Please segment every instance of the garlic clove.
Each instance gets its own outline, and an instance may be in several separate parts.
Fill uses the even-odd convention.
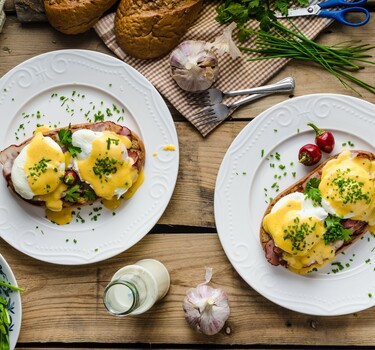
[[[223,327],[230,314],[230,311],[227,294],[221,289],[212,287],[207,285],[211,277],[212,271],[211,274],[206,272],[206,282],[199,285],[195,288],[190,289],[187,293],[183,304],[183,308],[185,312],[185,318],[188,324],[194,329],[207,335],[213,335],[218,333]]]
[[[241,56],[241,52],[234,42],[232,38],[232,32],[236,27],[236,23],[232,22],[229,26],[224,29],[223,34],[216,38],[212,44],[208,44],[210,48],[214,48],[218,50],[218,54],[221,55],[226,52],[230,55],[232,59],[236,59],[236,58]]]
[[[216,81],[219,71],[218,64],[218,60],[214,52],[206,47],[207,42],[188,40],[181,43],[171,54],[169,59],[171,76],[181,88],[187,91],[194,92],[203,91],[207,89]]]

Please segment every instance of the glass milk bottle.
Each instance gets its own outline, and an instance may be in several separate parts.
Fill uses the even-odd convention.
[[[162,263],[154,259],[143,259],[132,265],[125,266],[116,272],[112,278],[111,282],[107,286],[104,291],[103,301],[105,306],[110,313],[118,316],[135,315],[143,313],[150,309],[155,303],[166,295],[169,289],[170,283],[170,277],[167,269]]]

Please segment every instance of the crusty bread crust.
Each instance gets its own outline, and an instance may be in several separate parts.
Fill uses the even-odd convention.
[[[339,154],[336,154],[326,159],[315,168],[299,180],[283,191],[279,195],[274,198],[267,208],[262,219],[262,223],[265,216],[270,213],[274,205],[283,197],[291,193],[296,192],[303,192],[306,183],[313,177],[320,178],[321,176],[323,167],[331,160],[337,158]],[[348,248],[352,244],[358,240],[362,236],[366,233],[369,228],[368,224],[361,232],[357,232],[351,236],[351,239],[345,242],[345,243],[341,248],[336,251],[336,255]],[[352,150],[352,155],[356,157],[362,157],[370,160],[371,161],[375,161],[375,154],[367,151],[359,150]],[[261,223],[260,232],[260,239],[263,249],[266,250],[266,245],[272,238],[264,229]]]
[[[118,44],[125,53],[131,56],[142,59],[150,59],[162,56],[170,52],[179,42],[181,38],[198,16],[202,7],[202,0],[158,0],[152,1],[140,0],[122,0],[116,12],[115,27],[116,40]]]
[[[123,126],[110,121],[104,121],[106,122],[87,123],[71,125],[69,128],[72,132],[83,129],[89,129],[95,131],[110,131],[120,135],[127,136],[132,141],[132,145],[128,152],[131,152],[137,156],[136,168],[138,169],[138,174],[144,167],[146,153],[143,141],[140,138],[135,132]],[[3,166],[3,174],[9,188],[21,199],[33,205],[45,207],[45,202],[37,199],[26,200],[16,192],[11,177],[11,170],[14,160],[25,146],[29,144],[33,137],[31,137],[18,145],[12,145],[8,147],[0,152],[0,162]],[[102,199],[99,197],[94,200],[89,201],[82,198],[76,203],[72,203],[63,201],[63,208],[72,208],[90,204]],[[44,137],[49,137],[58,142],[58,132],[62,129],[68,129],[68,127],[63,127],[44,132],[43,133]]]
[[[97,0],[93,1],[89,0],[44,0],[45,11],[49,22],[54,28],[63,33],[68,34],[77,34],[86,32],[97,22],[104,12],[113,6],[117,0]]]

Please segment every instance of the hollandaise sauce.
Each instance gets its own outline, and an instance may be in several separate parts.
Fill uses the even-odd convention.
[[[127,137],[123,137],[110,132],[103,132],[101,136],[92,140],[92,149],[90,155],[85,159],[77,161],[77,164],[80,176],[83,180],[89,183],[97,195],[107,200],[111,200],[116,195],[119,197],[136,182],[138,175],[138,171],[133,165],[134,163],[132,158],[127,156],[127,148],[131,148],[131,142]]]
[[[324,221],[313,215],[305,216],[301,215],[302,207],[302,201],[291,199],[277,210],[266,215],[263,220],[263,227],[272,237],[276,246],[283,250],[282,258],[288,263],[288,268],[293,271],[299,273],[306,273],[311,270],[310,264],[315,267],[322,266],[334,258],[335,253],[332,247],[324,243],[324,234],[326,230],[324,225]]]
[[[52,192],[61,184],[61,178],[64,174],[65,168],[65,157],[59,146],[55,147],[45,138],[41,132],[37,132],[27,149],[27,157],[24,166],[24,170],[30,187],[34,195],[44,195]]]
[[[74,132],[69,129],[62,129],[58,131],[58,142],[42,134],[50,130],[45,127],[38,127],[35,131],[33,137],[28,145],[22,149],[19,156],[15,159],[11,174],[14,187],[17,193],[27,200],[37,199],[44,202],[46,209],[46,218],[57,224],[63,225],[71,222],[74,211],[70,208],[96,201],[99,197],[106,208],[113,210],[119,207],[123,199],[130,199],[145,180],[143,170],[139,171],[135,163],[138,159],[127,151],[133,147],[132,141],[128,137],[109,131],[98,132],[83,128]]]
[[[52,222],[53,222],[59,225],[64,225],[68,224],[72,221],[73,215],[72,216],[73,211],[74,210],[70,208],[66,208],[59,211],[54,211],[47,209],[46,212],[46,218]]]
[[[375,162],[363,157],[352,157],[350,150],[344,150],[337,158],[330,161],[323,168],[321,180],[319,187],[322,196],[339,216],[347,216],[354,220],[359,220],[368,221],[371,226],[375,224],[374,216],[375,198],[375,183],[374,179],[375,173]]]

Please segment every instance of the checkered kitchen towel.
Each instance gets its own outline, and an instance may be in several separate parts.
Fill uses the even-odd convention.
[[[172,78],[169,71],[169,55],[153,60],[142,60],[126,55],[116,43],[114,31],[114,25],[115,13],[111,13],[100,20],[94,27],[97,33],[108,47],[120,58],[146,76],[163,96],[168,99],[175,108],[198,129],[204,137],[219,124],[210,124],[206,125],[198,124],[199,120],[192,116],[197,112],[203,108],[192,104],[192,94],[186,92],[179,88]],[[242,53],[242,57],[233,60],[227,53],[219,57],[219,77],[214,86],[224,90],[243,89],[262,85],[287,64],[288,59],[279,59],[255,61],[251,62],[246,60],[253,54],[247,53]],[[203,10],[198,20],[181,40],[201,40],[209,42],[213,42],[216,37],[221,35],[225,26],[218,24],[215,19],[218,2],[214,1],[205,1]],[[300,17],[294,22],[305,35],[311,39],[315,37],[330,24],[331,20],[319,18],[304,18]],[[257,30],[258,23],[250,20],[248,26]],[[241,45],[250,46],[251,42]],[[236,40],[237,45],[241,44]]]

